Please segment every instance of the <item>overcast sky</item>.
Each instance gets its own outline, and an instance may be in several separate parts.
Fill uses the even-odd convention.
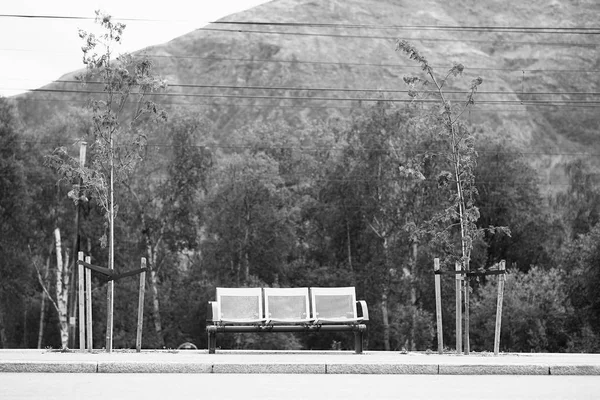
[[[194,30],[222,17],[266,3],[270,0],[74,0],[2,0],[0,8],[0,77],[0,96],[9,96],[39,87],[59,78],[63,74],[83,67],[81,60],[81,41],[78,36],[78,29],[91,30],[95,28],[92,20],[45,18],[23,18],[7,17],[6,15],[88,17],[93,19],[95,10],[99,9],[117,18],[145,19],[154,21],[124,21],[127,26],[123,38],[122,52],[134,51],[151,45],[160,44]]]

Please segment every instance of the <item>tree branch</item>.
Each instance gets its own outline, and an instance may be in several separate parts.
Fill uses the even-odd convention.
[[[38,282],[39,282],[43,290],[53,305],[56,311],[60,314],[60,311],[58,305],[54,299],[52,297],[43,280],[40,270],[36,262],[32,253],[31,248],[29,245],[28,247],[30,255],[30,260],[35,269],[37,273]],[[49,260],[46,262],[49,263]]]

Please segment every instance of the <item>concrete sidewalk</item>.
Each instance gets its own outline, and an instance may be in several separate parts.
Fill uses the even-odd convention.
[[[342,351],[235,351],[217,350],[217,354],[210,354],[205,350],[145,350],[140,353],[128,350],[116,350],[109,354],[101,350],[96,350],[92,353],[72,350],[65,352],[49,350],[0,350],[0,373],[16,372],[59,373],[244,373],[359,374],[392,374],[527,375],[600,375],[600,354],[501,354],[496,357],[487,353],[475,353],[471,355],[410,353],[368,351],[362,354]]]

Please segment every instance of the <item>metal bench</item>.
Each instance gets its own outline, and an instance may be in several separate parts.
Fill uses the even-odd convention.
[[[368,309],[365,301],[356,301],[355,287],[338,287],[334,288],[216,288],[216,300],[208,303],[207,323],[208,349],[210,354],[215,354],[217,333],[232,332],[236,333],[253,332],[286,332],[353,331],[355,336],[355,351],[358,355],[363,352],[364,334],[366,330],[365,322],[369,320]]]

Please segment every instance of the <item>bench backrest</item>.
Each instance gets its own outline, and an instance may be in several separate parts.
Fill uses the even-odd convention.
[[[310,288],[311,297],[312,315],[315,320],[333,322],[343,322],[357,319],[355,287],[338,287],[334,288]]]
[[[247,323],[258,322],[264,320],[263,315],[263,309],[262,290],[259,288],[216,288],[217,315],[217,320],[241,323]]]
[[[213,315],[214,320],[229,323],[250,323],[265,322],[298,323],[310,321],[336,323],[357,322],[357,313],[355,287],[340,287],[328,288],[320,287],[313,288],[216,288],[216,315]]]
[[[265,316],[268,321],[281,322],[301,322],[310,320],[309,295],[309,288],[264,288],[265,312]]]

